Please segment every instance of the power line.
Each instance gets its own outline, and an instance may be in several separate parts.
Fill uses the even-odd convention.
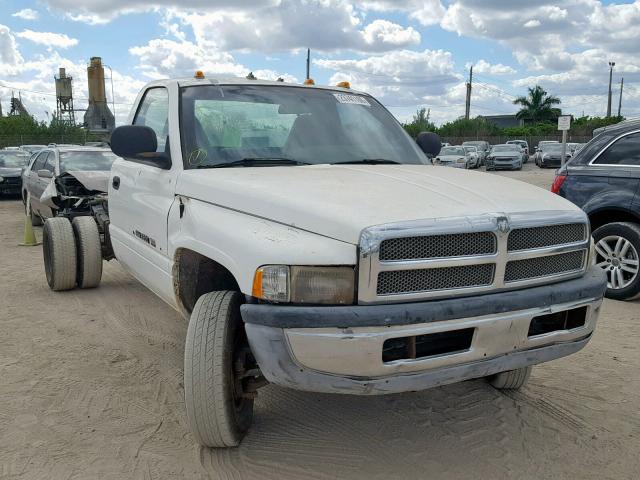
[[[55,93],[40,91],[27,89],[16,86],[7,85],[0,82],[0,88],[5,88],[10,90],[14,90],[36,94],[50,96],[56,97]],[[134,103],[120,102],[115,102],[116,105],[126,105],[130,106]],[[74,96],[75,99],[78,99],[87,101],[90,100],[86,97],[79,96],[79,97]],[[111,103],[113,102],[108,102]]]

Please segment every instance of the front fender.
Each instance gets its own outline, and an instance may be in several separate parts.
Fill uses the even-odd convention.
[[[357,260],[357,249],[355,245],[338,240],[277,223],[269,220],[193,199],[181,197],[182,206],[176,201],[170,212],[168,220],[168,245],[170,258],[174,258],[177,249],[183,248],[192,250],[219,263],[232,273],[243,293],[251,295],[254,272],[258,267],[269,264],[304,265],[355,265]]]

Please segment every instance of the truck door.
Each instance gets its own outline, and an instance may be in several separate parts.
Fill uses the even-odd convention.
[[[112,166],[109,193],[110,232],[116,258],[126,267],[144,284],[167,302],[174,304],[173,287],[171,273],[171,261],[167,253],[167,223],[168,213],[173,202],[177,174],[182,170],[180,159],[174,159],[171,170],[165,170],[149,165],[118,159]],[[155,131],[158,142],[157,151],[169,152],[169,97],[167,89],[163,87],[152,87],[145,92],[133,120],[133,124],[148,126]]]

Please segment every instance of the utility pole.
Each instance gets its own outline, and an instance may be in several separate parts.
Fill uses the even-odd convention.
[[[608,63],[610,67],[610,75],[609,82],[608,97],[607,112],[606,117],[611,117],[612,92],[612,75],[613,67],[615,66],[615,62],[608,62]]]
[[[621,115],[621,111],[622,97],[623,89],[624,79],[622,76],[621,80],[620,89],[619,101],[617,117],[618,116],[620,119]]]
[[[465,118],[467,121],[470,117],[470,106],[471,98],[472,82],[473,70],[473,66],[471,66],[470,69],[469,78],[469,82],[466,83],[466,95],[465,114]]]
[[[309,79],[310,77],[310,50],[308,47],[307,51],[306,66],[306,79]]]

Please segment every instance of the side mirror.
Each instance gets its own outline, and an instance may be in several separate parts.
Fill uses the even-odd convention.
[[[53,173],[48,170],[44,169],[40,169],[42,170],[38,170],[37,173],[38,177],[43,178],[53,178]]]
[[[422,132],[417,135],[416,141],[421,150],[428,156],[433,157],[439,154],[442,146],[440,137],[436,134],[431,132]]]
[[[171,159],[165,152],[157,152],[157,138],[154,130],[147,126],[135,125],[126,125],[115,128],[111,135],[111,148],[114,154],[130,161],[144,164],[163,169],[170,169],[171,165]]]

